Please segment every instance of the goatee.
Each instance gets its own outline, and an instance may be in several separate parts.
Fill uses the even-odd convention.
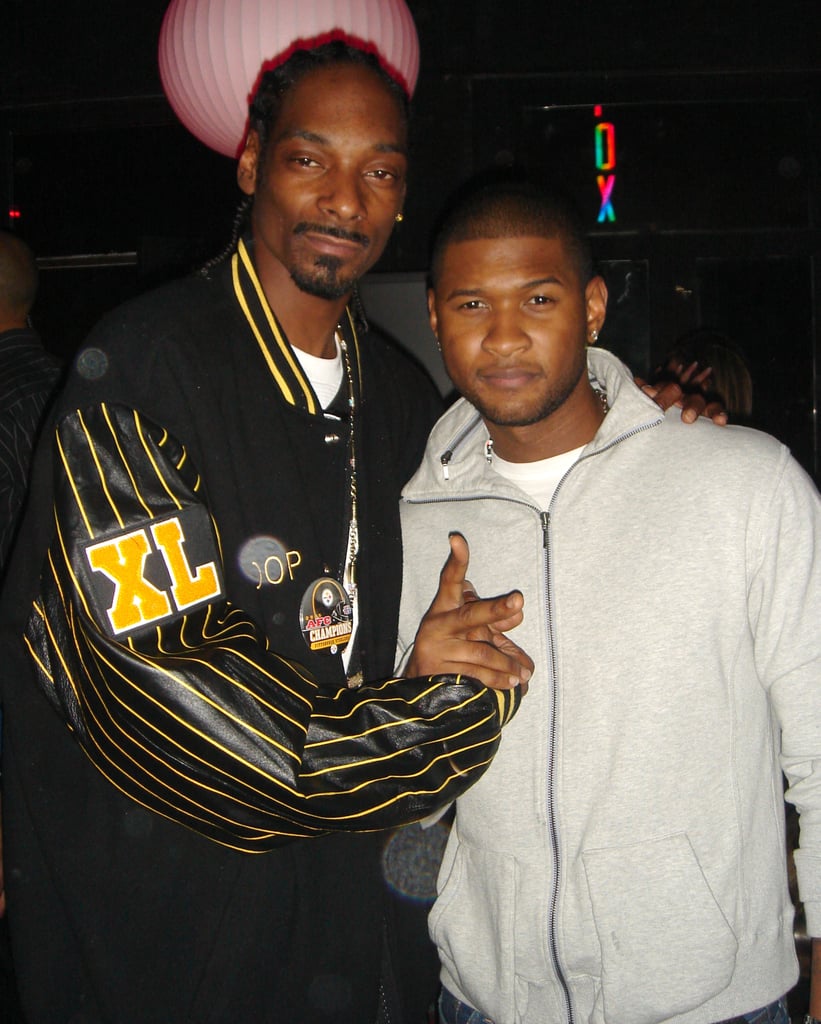
[[[340,277],[339,271],[343,261],[336,256],[321,256],[316,259],[311,272],[293,268],[291,275],[292,279],[299,289],[310,295],[328,300],[336,300],[348,294],[355,283],[356,278]]]

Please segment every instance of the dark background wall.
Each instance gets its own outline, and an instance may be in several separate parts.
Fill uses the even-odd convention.
[[[414,105],[412,180],[405,220],[379,268],[421,289],[429,229],[445,197],[469,175],[494,167],[517,167],[537,176],[557,175],[569,183],[587,215],[611,290],[611,312],[604,339],[640,373],[649,370],[680,335],[700,325],[721,329],[743,347],[754,371],[756,421],[788,442],[809,471],[818,473],[819,321],[819,135],[821,131],[821,7],[816,0],[683,0],[675,5],[648,0],[580,0],[576,3],[484,0],[409,0],[421,39],[422,67]],[[44,270],[36,319],[52,349],[68,357],[100,312],[132,294],[199,262],[225,245],[237,197],[232,160],[210,153],[178,125],[160,90],[155,47],[167,0],[66,0],[62,3],[0,0],[0,213],[19,211],[8,223],[34,246]],[[618,165],[607,173],[596,167],[594,141],[599,123],[613,124]],[[615,174],[612,204],[616,220],[598,222],[601,205],[597,174]]]

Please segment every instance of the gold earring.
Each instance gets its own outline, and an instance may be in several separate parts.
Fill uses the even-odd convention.
[[[395,222],[398,223],[402,223],[404,219],[404,215],[400,210],[395,216]]]

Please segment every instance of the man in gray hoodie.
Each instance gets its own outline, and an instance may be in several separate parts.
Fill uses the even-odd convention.
[[[819,706],[821,521],[817,491],[786,449],[771,437],[741,427],[714,432],[704,420],[685,430],[678,410],[662,413],[634,384],[627,369],[610,354],[591,349],[605,320],[607,292],[593,268],[585,230],[563,199],[520,185],[497,185],[462,200],[443,223],[433,254],[429,314],[449,375],[463,396],[435,426],[422,466],[403,492],[404,565],[399,650],[406,657],[435,579],[448,533],[458,532],[470,543],[470,577],[479,593],[521,588],[529,614],[512,635],[536,662],[529,695],[486,775],[459,799],[429,926],[442,960],[442,1024],[658,1024],[712,1024],[729,1021],[787,1022],[783,997],[798,977],[785,866],[782,770],[803,822],[796,866],[810,935],[821,931],[821,715]],[[672,502],[683,481],[699,480],[697,497]],[[821,1017],[821,990],[809,1007]]]

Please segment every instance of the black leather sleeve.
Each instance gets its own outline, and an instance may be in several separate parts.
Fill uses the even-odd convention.
[[[290,839],[335,830],[374,830],[418,819],[456,797],[481,775],[497,748],[502,725],[518,707],[519,692],[491,692],[471,678],[450,676],[396,680],[332,694],[321,692],[303,668],[272,653],[255,623],[225,598],[217,528],[201,498],[199,478],[184,449],[162,429],[126,407],[101,405],[67,415],[59,424],[56,437],[55,532],[24,638],[44,690],[98,770],[130,798],[219,842],[249,852],[261,852]]]

